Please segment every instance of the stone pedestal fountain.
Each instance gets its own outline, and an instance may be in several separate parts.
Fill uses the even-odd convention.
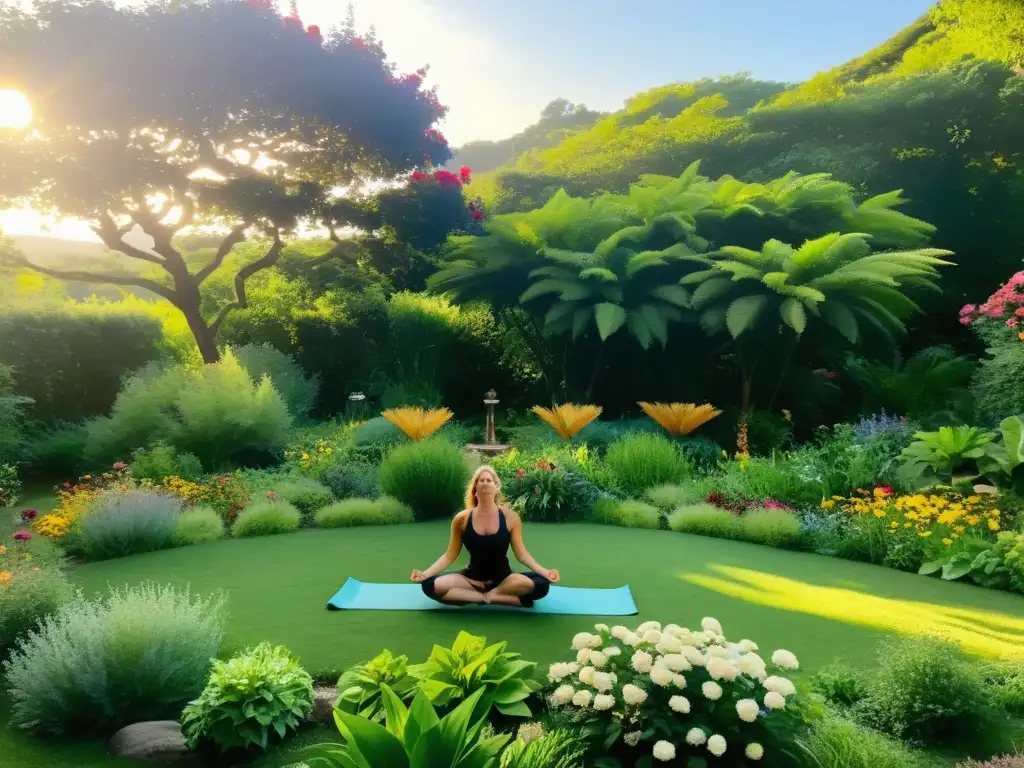
[[[467,445],[467,449],[477,452],[486,458],[498,455],[509,450],[511,446],[498,444],[496,437],[495,414],[495,406],[499,404],[496,392],[492,389],[485,393],[484,403],[486,408],[485,442],[481,444],[473,444]]]

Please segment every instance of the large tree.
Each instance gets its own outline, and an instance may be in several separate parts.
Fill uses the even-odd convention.
[[[217,333],[229,311],[247,306],[246,279],[277,262],[286,240],[304,222],[322,223],[338,241],[337,229],[376,223],[364,208],[333,196],[336,188],[357,188],[367,179],[391,180],[417,166],[443,163],[451,156],[446,142],[431,126],[444,114],[434,91],[422,89],[423,73],[398,76],[376,40],[358,36],[350,23],[327,35],[292,16],[281,19],[264,0],[183,0],[172,7],[157,0],[122,8],[101,0],[39,0],[29,13],[12,3],[0,3],[0,86],[24,92],[34,107],[34,120],[26,130],[0,130],[0,207],[26,203],[43,212],[86,219],[106,246],[138,264],[132,274],[106,274],[51,268],[20,255],[7,260],[56,278],[145,288],[172,303],[185,315],[205,361],[218,360]],[[201,312],[202,286],[237,245],[250,237],[266,243],[260,255],[236,268],[233,298],[212,314]],[[175,244],[178,233],[202,224],[222,232],[216,251],[204,265],[190,265]],[[153,239],[151,248],[126,235],[138,229]]]

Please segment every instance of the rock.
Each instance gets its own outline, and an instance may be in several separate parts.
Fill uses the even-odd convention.
[[[126,726],[112,736],[108,745],[108,752],[112,755],[126,758],[145,759],[162,762],[175,762],[190,758],[193,754],[186,748],[186,742],[179,723],[175,721],[149,721]]]
[[[313,707],[307,718],[308,722],[321,723],[333,723],[333,710],[339,696],[339,692],[337,688],[333,686],[318,686],[314,688],[314,702]]]

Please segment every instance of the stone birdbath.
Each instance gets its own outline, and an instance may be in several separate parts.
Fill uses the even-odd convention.
[[[495,416],[495,406],[499,404],[496,392],[492,389],[485,393],[484,403],[486,408],[485,442],[481,444],[468,444],[466,448],[487,457],[497,456],[511,449],[509,445],[498,444],[496,437]]]

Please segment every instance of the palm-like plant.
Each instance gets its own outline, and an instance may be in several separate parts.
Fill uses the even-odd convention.
[[[717,417],[721,412],[709,404],[698,405],[691,403],[654,403],[640,402],[639,404],[646,414],[672,435],[684,436],[689,434],[702,425]]]
[[[598,417],[602,411],[601,407],[590,405],[561,404],[551,409],[535,406],[532,410],[546,423],[552,427],[562,440],[570,440],[584,428]]]
[[[396,426],[412,440],[420,440],[430,436],[438,430],[453,417],[453,413],[447,408],[431,409],[426,410],[418,407],[404,407],[382,411],[381,416]]]

